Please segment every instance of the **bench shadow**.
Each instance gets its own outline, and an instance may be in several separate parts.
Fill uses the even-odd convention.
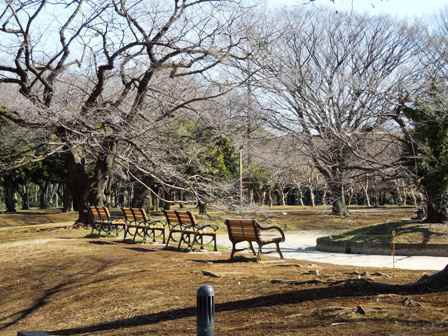
[[[261,296],[217,304],[215,308],[217,313],[232,311],[238,311],[263,307],[263,308],[275,306],[298,304],[305,302],[348,297],[362,297],[383,294],[421,294],[425,292],[435,292],[443,290],[426,289],[421,287],[414,287],[407,285],[392,285],[368,282],[348,285],[341,285],[289,291],[282,293]],[[51,331],[50,334],[63,335],[73,335],[86,333],[116,331],[120,329],[134,327],[156,324],[162,322],[182,319],[196,316],[196,307],[188,307],[183,308],[172,309],[151,314],[141,315],[126,319],[115,320],[91,325],[74,328]]]
[[[157,252],[158,250],[156,249],[140,247],[125,247],[125,249],[137,252],[146,253],[153,252]]]
[[[98,240],[92,240],[94,241],[89,241],[89,244],[100,245],[114,245],[113,242]]]
[[[200,260],[202,259],[193,259],[192,261],[196,263],[213,264],[227,264],[240,263],[257,262],[257,258],[255,257],[254,257],[235,256],[234,259],[226,258],[228,259],[215,259],[211,260],[207,259]]]

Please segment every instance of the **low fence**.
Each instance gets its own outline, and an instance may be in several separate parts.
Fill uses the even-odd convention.
[[[214,290],[212,286],[206,285],[202,285],[197,291],[197,305],[196,309],[197,321],[197,336],[214,336],[214,319],[215,309]],[[49,334],[43,331],[19,331],[17,336],[58,336],[55,334]]]

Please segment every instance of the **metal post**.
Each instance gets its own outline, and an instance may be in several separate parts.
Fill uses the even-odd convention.
[[[214,315],[215,311],[214,298],[214,292],[213,288],[209,285],[203,285],[198,289],[197,294],[197,336],[214,336]]]

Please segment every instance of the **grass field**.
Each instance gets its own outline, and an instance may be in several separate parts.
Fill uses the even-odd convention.
[[[160,245],[126,243],[114,238],[87,238],[89,231],[80,229],[75,230],[41,224],[24,226],[20,224],[0,230],[0,330],[0,335],[16,335],[17,330],[45,330],[60,335],[195,335],[195,291],[202,283],[214,285],[216,296],[216,335],[305,335],[309,336],[340,335],[444,335],[448,334],[448,292],[409,294],[379,293],[338,285],[340,281],[362,278],[388,283],[402,283],[414,281],[426,272],[419,272],[345,267],[297,261],[264,258],[260,264],[251,259],[242,259],[236,262],[228,262],[228,251],[213,253],[189,253],[161,249]],[[291,215],[287,226],[294,224],[301,229],[314,228],[318,221],[324,227],[327,214],[310,214],[305,221],[297,221],[298,214]],[[360,218],[378,223],[379,218],[396,220],[396,209],[382,209],[382,215],[359,213]],[[277,217],[272,213],[271,221],[280,225],[282,217]],[[203,271],[213,272],[217,277],[205,276]],[[349,225],[329,220],[339,227]],[[28,230],[25,234],[16,233],[20,228]],[[5,215],[0,215],[0,220],[5,221]]]

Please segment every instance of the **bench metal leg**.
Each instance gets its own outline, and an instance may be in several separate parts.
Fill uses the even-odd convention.
[[[185,238],[183,237],[185,237],[185,233],[181,233],[181,235],[179,241],[178,248],[179,250],[183,241],[184,241],[188,244]]]
[[[251,241],[249,241],[249,244],[250,248],[254,255],[256,255],[257,254]]]
[[[279,242],[276,242],[276,245],[277,251],[279,254],[281,259],[284,259],[283,255],[280,249]]]
[[[162,243],[165,244],[165,229],[162,229],[161,233],[162,231]]]
[[[258,248],[257,261],[261,260],[262,250],[262,245],[260,244],[259,243]]]
[[[165,247],[168,247],[169,245],[169,243],[172,237],[172,231],[170,231],[167,239]]]
[[[234,255],[236,251],[236,243],[233,243],[232,241],[232,249],[230,257],[231,261],[232,260],[234,259]]]

